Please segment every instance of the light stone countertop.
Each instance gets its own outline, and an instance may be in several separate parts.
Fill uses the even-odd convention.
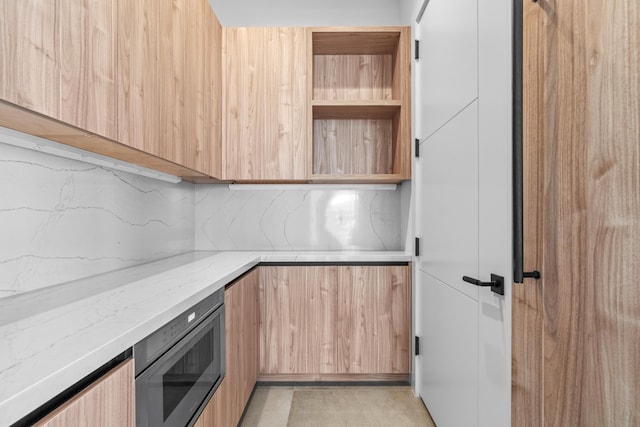
[[[0,300],[0,426],[7,426],[23,417],[139,341],[201,300],[232,281],[261,262],[343,262],[348,263],[371,262],[411,262],[411,255],[401,251],[305,252],[209,252],[197,251],[145,264],[58,285]]]

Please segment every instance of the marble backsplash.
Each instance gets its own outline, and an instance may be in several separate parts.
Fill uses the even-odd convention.
[[[237,190],[232,190],[226,185],[198,185],[195,190],[196,205],[195,212],[195,244],[197,250],[402,250],[404,246],[403,231],[401,222],[401,189],[392,190],[330,189],[323,187],[313,189]]]
[[[0,298],[6,297],[48,286],[190,251],[194,249],[194,184],[182,183],[177,185],[3,144],[0,137]]]

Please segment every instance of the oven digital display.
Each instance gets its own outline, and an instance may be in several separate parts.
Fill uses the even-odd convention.
[[[182,357],[176,361],[174,365],[163,374],[162,384],[163,406],[163,417],[165,422],[172,413],[193,387],[201,387],[209,390],[212,386],[216,378],[211,378],[211,375],[205,375],[208,368],[214,360],[214,330],[210,328],[197,342],[185,351]]]

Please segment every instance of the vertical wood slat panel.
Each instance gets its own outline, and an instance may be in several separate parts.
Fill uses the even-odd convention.
[[[588,224],[587,220],[588,200],[586,183],[587,171],[586,120],[585,89],[586,75],[584,41],[586,36],[584,3],[575,1],[563,2],[551,1],[546,11],[549,22],[546,35],[549,48],[546,67],[545,96],[549,116],[545,146],[545,185],[548,195],[543,204],[545,211],[543,231],[544,238],[543,275],[545,323],[544,338],[544,424],[549,425],[583,425],[589,421],[583,418],[583,404],[593,405],[597,402],[587,402],[582,395],[585,375],[594,374],[585,369],[585,359],[589,344],[587,337],[590,325],[588,310],[589,287],[593,286],[592,278],[587,276]]]
[[[530,95],[539,98],[531,103],[539,110],[541,131],[528,133],[537,140],[539,161],[534,155],[528,162],[531,169],[542,166],[537,176],[539,184],[534,187],[542,219],[537,221],[539,228],[538,255],[542,260],[541,264],[544,307],[538,307],[539,292],[529,290],[528,309],[537,313],[525,318],[524,330],[538,323],[538,316],[543,316],[543,421],[538,425],[639,425],[640,417],[638,391],[640,387],[640,290],[636,284],[640,268],[640,144],[640,55],[640,6],[632,0],[582,2],[549,0],[536,3],[538,25],[542,30],[538,46],[530,53],[543,56],[543,65],[536,66],[536,75]]]
[[[581,418],[590,424],[640,425],[640,298],[640,288],[637,281],[640,276],[640,5],[637,0],[599,1],[579,3],[585,10],[586,43],[583,49],[586,73],[585,92],[586,135],[585,184],[588,197],[586,268],[584,278],[591,282],[587,290],[585,311],[588,318],[583,339],[588,345],[586,350],[582,392],[584,402]]]
[[[541,234],[542,180],[545,118],[544,113],[544,85],[542,81],[544,77],[545,54],[543,17],[541,8],[533,2],[523,2],[523,183],[524,197],[523,216],[524,221],[523,238],[525,243],[524,252],[524,271],[538,270],[542,262],[542,243],[538,240]],[[542,285],[528,278],[525,284],[513,284],[512,292],[512,426],[535,427],[543,425],[542,414],[543,406],[543,353],[542,338],[543,332]]]

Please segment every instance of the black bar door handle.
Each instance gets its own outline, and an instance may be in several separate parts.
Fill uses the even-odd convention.
[[[541,278],[541,274],[539,271],[535,270],[536,271],[527,272],[523,272],[523,278],[532,278],[537,280]]]
[[[491,274],[491,281],[487,282],[482,282],[481,280],[477,279],[467,276],[463,276],[462,281],[472,284],[476,286],[486,287],[490,287],[493,292],[500,295],[504,295],[504,277],[495,274]]]

